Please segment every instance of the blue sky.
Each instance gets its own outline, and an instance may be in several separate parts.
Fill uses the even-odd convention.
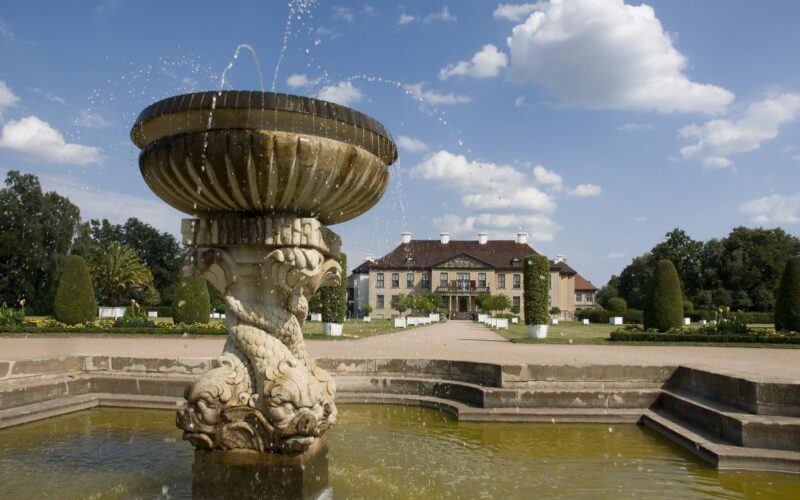
[[[0,172],[17,169],[39,175],[45,187],[65,194],[81,207],[83,218],[106,217],[118,223],[133,215],[177,235],[181,216],[151,194],[138,173],[137,152],[127,135],[138,112],[156,99],[186,92],[217,89],[226,66],[225,88],[232,89],[274,89],[335,100],[371,115],[388,127],[401,148],[388,194],[367,215],[332,228],[343,237],[352,267],[367,254],[382,255],[399,243],[401,231],[411,231],[415,238],[437,238],[440,230],[468,240],[486,229],[492,238],[506,238],[521,230],[531,233],[533,247],[550,257],[563,253],[574,267],[598,285],[677,226],[698,240],[722,236],[737,225],[777,227],[800,235],[800,29],[800,2],[719,0],[689,1],[555,0],[531,3],[462,2],[236,2],[172,2],[113,0],[98,2],[27,2],[10,0],[0,10]],[[234,55],[239,44],[250,44],[259,58],[262,79],[247,48]]]

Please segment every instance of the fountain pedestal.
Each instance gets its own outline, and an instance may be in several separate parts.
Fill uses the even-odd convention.
[[[244,450],[221,451],[196,450],[193,468],[192,494],[194,499],[270,499],[281,500],[291,498],[332,498],[327,482],[328,476],[328,451],[326,441],[322,438],[300,455],[267,454]]]
[[[341,240],[325,225],[347,221],[367,211],[383,196],[389,181],[388,166],[397,159],[397,150],[387,130],[379,122],[354,110],[320,100],[275,93],[224,91],[175,96],[155,103],[141,112],[131,132],[132,141],[141,148],[139,166],[146,183],[163,201],[195,218],[182,221],[183,242],[190,249],[183,274],[203,276],[222,293],[226,305],[227,341],[215,368],[201,376],[186,391],[187,406],[176,414],[176,423],[198,450],[201,465],[219,459],[226,450],[246,450],[302,457],[319,447],[323,434],[336,422],[335,385],[329,374],[317,367],[306,351],[301,327],[308,313],[308,299],[320,286],[339,284],[343,271],[337,261]]]

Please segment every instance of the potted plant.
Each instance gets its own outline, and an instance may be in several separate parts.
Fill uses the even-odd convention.
[[[551,324],[554,325],[558,325],[559,323],[559,319],[558,315],[559,317],[561,313],[560,307],[555,306],[550,309],[549,313],[551,316]]]
[[[399,313],[400,317],[395,319],[395,327],[400,327],[405,328],[407,324],[404,314],[409,309],[413,302],[413,298],[403,293],[393,295],[390,302],[391,308]]]
[[[320,294],[320,299],[322,310],[323,334],[331,336],[341,336],[347,309],[347,282],[343,277],[337,285],[322,288]],[[346,272],[346,255],[342,252],[337,260],[340,262],[343,276]]]
[[[529,337],[542,339],[547,337],[549,317],[548,313],[550,280],[550,264],[546,256],[532,255],[524,258],[523,287],[525,322]]]
[[[362,314],[363,312],[363,316],[362,318],[364,322],[371,322],[371,320],[370,313],[371,313],[373,309],[369,304],[366,304],[361,307]]]

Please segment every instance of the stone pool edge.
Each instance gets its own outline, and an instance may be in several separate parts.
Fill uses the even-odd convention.
[[[679,366],[589,365],[506,365],[448,360],[414,359],[321,359],[317,363],[333,374],[338,386],[337,402],[396,404],[423,406],[450,413],[461,421],[583,423],[635,423],[647,426],[719,469],[742,469],[800,473],[800,384],[766,382]],[[0,362],[0,429],[95,407],[178,409],[184,404],[183,391],[195,378],[214,366],[214,358],[141,358],[87,355]]]

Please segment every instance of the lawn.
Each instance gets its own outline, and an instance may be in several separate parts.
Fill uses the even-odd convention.
[[[378,320],[374,319],[370,322],[364,322],[361,320],[346,320],[343,329],[343,337],[338,337],[324,336],[322,333],[322,323],[318,322],[306,321],[303,327],[303,331],[305,339],[322,340],[342,340],[363,338],[404,331],[417,327],[395,328],[393,319],[385,320]]]

